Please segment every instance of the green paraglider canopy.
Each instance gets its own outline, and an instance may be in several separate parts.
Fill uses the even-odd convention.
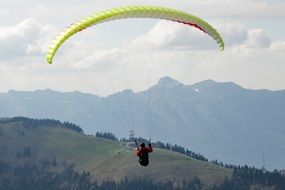
[[[61,45],[69,38],[73,35],[79,32],[88,27],[104,22],[118,19],[129,18],[155,18],[168,20],[188,25],[196,28],[206,33],[214,39],[219,45],[221,50],[225,49],[224,48],[224,42],[221,36],[215,28],[202,19],[198,17],[182,11],[170,8],[155,6],[128,6],[124,7],[116,8],[104,11],[88,16],[84,18],[79,21],[72,24],[57,35],[50,45],[46,56],[47,62],[51,64],[54,56]]]

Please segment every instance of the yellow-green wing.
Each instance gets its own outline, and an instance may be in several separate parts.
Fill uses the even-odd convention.
[[[154,6],[128,6],[108,10],[93,14],[84,18],[79,21],[72,24],[64,30],[57,35],[50,45],[46,56],[47,62],[51,64],[54,56],[61,45],[69,38],[76,33],[88,27],[104,22],[112,20],[127,18],[155,18],[168,20],[185,24],[191,26],[195,27],[211,36],[219,45],[221,50],[225,49],[224,48],[224,43],[222,38],[215,28],[202,19],[198,17],[182,11],[170,8]]]

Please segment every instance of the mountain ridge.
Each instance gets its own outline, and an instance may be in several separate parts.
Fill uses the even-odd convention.
[[[264,155],[270,169],[285,168],[281,161],[285,159],[283,143],[285,134],[284,124],[285,120],[284,116],[285,110],[285,91],[256,90],[246,89],[231,82],[223,83],[208,80],[190,85],[185,85],[167,77],[161,80],[163,85],[155,85],[144,91],[136,92],[129,90],[122,91],[105,97],[101,97],[78,92],[63,93],[55,91],[42,91],[22,93],[3,93],[0,97],[0,116],[8,117],[21,115],[36,118],[52,118],[79,124],[89,134],[93,134],[98,131],[109,131],[120,137],[125,137],[130,129],[134,129],[138,135],[163,141],[182,145],[202,154],[211,159],[219,159],[226,163],[262,166],[262,155]],[[244,153],[249,157],[244,157]]]
[[[210,87],[222,85],[226,85],[246,90],[258,91],[277,92],[281,92],[285,93],[285,89],[276,90],[264,89],[265,88],[258,89],[254,89],[242,87],[242,86],[230,81],[226,82],[219,82],[212,79],[208,79],[204,80],[191,84],[184,84],[168,76],[167,76],[160,78],[157,83],[150,87],[150,88],[158,86],[170,86],[175,85],[179,86],[179,85],[187,87],[192,87],[194,88],[198,86],[199,87],[205,88],[205,87],[209,88]],[[43,92],[58,93],[71,94],[76,93],[84,95],[90,95],[102,98],[103,97],[107,97],[105,96],[100,96],[92,93],[86,92],[82,92],[77,90],[73,91],[63,91],[55,90],[48,88],[44,89],[30,90],[19,90],[11,89],[6,92],[0,92],[0,95],[12,93],[20,93]],[[125,89],[120,91],[107,95],[108,96],[110,96],[115,95],[119,93],[125,92],[125,91],[134,93],[134,94],[143,92],[147,90],[142,90],[134,92],[132,89]]]

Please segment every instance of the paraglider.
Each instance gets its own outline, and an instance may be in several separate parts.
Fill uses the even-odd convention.
[[[149,153],[153,152],[153,150],[152,146],[150,142],[150,141],[149,139],[148,147],[145,146],[145,143],[141,143],[139,147],[138,144],[136,140],[135,141],[137,148],[136,154],[139,158],[139,161],[140,165],[145,166],[145,167],[148,166],[149,162]]]
[[[207,34],[215,40],[219,46],[222,51],[224,48],[224,42],[221,36],[216,29],[209,24],[204,20],[198,17],[182,11],[170,8],[165,7],[153,6],[128,6],[124,7],[116,8],[96,13],[91,15],[84,18],[79,21],[72,24],[59,33],[52,42],[49,47],[46,55],[46,59],[49,64],[52,64],[54,56],[62,44],[72,36],[77,33],[89,27],[108,21],[120,19],[131,18],[154,18],[167,20],[187,25],[196,28],[201,31]],[[147,166],[149,163],[149,153],[153,151],[150,141],[147,148],[143,142],[139,147],[137,143],[137,150],[136,154],[139,158],[139,161],[142,166]]]
[[[88,16],[84,18],[79,21],[72,24],[59,33],[52,42],[49,47],[46,56],[47,62],[51,64],[54,56],[62,44],[69,38],[75,34],[87,28],[104,22],[118,19],[131,18],[155,18],[173,21],[194,27],[204,32],[213,38],[219,45],[221,50],[225,49],[224,48],[224,43],[222,38],[215,28],[202,19],[198,17],[182,11],[170,8],[155,6],[128,6],[124,7],[116,8],[104,11]]]

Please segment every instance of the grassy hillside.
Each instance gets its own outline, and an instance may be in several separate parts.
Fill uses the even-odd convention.
[[[145,168],[140,166],[135,155],[135,150],[128,149],[123,143],[84,135],[72,130],[58,126],[41,126],[41,127],[25,125],[21,122],[10,121],[10,122],[0,123],[0,161],[8,161],[16,164],[20,164],[26,162],[42,162],[46,160],[52,160],[56,158],[59,170],[61,164],[69,164],[74,163],[77,170],[81,171],[85,170],[91,172],[95,179],[99,181],[110,179],[119,180],[123,180],[126,176],[130,178],[135,177],[149,177],[157,181],[165,181],[170,180],[176,182],[180,182],[184,180],[189,180],[195,176],[199,177],[204,185],[208,185],[222,182],[224,178],[232,176],[232,171],[228,169],[212,164],[187,157],[181,154],[161,149],[155,149],[150,158],[151,160],[150,166]]]

